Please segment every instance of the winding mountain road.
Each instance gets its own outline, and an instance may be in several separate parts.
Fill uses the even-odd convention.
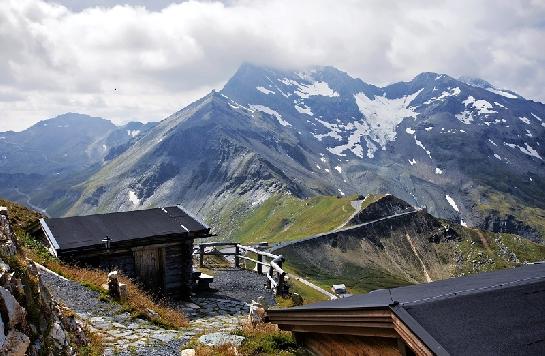
[[[323,237],[333,233],[338,233],[351,231],[367,225],[375,224],[375,223],[407,215],[416,213],[422,210],[421,208],[416,208],[415,210],[394,214],[381,218],[364,223],[347,227],[344,227],[327,232],[315,235],[302,239],[284,242],[277,244],[272,246],[269,250],[272,253],[282,248],[315,239]]]

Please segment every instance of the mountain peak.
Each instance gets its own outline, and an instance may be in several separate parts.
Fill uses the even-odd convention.
[[[480,78],[473,77],[467,76],[462,76],[458,78],[458,80],[464,83],[472,86],[481,88],[485,89],[489,88],[493,88],[493,86],[488,82]]]

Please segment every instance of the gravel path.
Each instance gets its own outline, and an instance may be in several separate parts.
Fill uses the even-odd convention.
[[[214,277],[214,281],[210,287],[217,290],[216,296],[240,301],[244,303],[250,303],[254,300],[257,300],[259,296],[263,296],[268,304],[274,304],[274,299],[271,291],[266,288],[266,283],[267,279],[265,275],[260,275],[252,271],[237,269],[217,269]]]
[[[105,302],[99,299],[100,295],[98,292],[89,289],[76,282],[67,279],[44,268],[40,268],[40,273],[42,280],[55,300],[60,300],[67,307],[73,310],[81,313],[114,315],[121,313],[121,307],[117,304]]]
[[[274,299],[270,290],[266,290],[266,276],[245,270],[235,269],[226,269],[216,270],[211,287],[215,290],[195,296],[192,303],[175,303],[174,306],[184,311],[191,321],[188,329],[178,330],[164,329],[141,319],[134,319],[117,304],[100,301],[100,294],[44,268],[40,267],[40,275],[53,298],[75,312],[79,319],[85,322],[91,331],[99,334],[104,341],[106,348],[105,355],[155,355],[162,356],[179,355],[182,348],[192,337],[207,333],[220,332],[230,333],[238,328],[241,321],[247,318],[249,308],[247,304],[261,296],[270,304],[274,304]]]

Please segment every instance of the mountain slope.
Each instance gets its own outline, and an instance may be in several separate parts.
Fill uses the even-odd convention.
[[[491,233],[450,223],[436,218],[424,211],[413,213],[356,227],[285,245],[274,252],[285,256],[287,270],[309,279],[327,289],[333,284],[345,283],[353,292],[363,293],[379,288],[386,288],[425,282],[515,266],[528,262],[540,261],[545,258],[545,247],[516,235]],[[392,200],[389,196],[380,199],[361,211],[360,216],[391,216],[392,209],[402,211],[406,208],[406,203],[396,198]]]
[[[295,135],[265,115],[257,115],[240,108],[232,108],[226,98],[215,92],[164,120],[121,155],[108,164],[87,182],[83,195],[69,213],[131,209],[157,205],[181,203],[196,211],[205,211],[219,223],[224,215],[229,219],[231,215],[259,203],[274,193],[288,192],[303,196],[322,192],[326,183],[309,175],[305,169],[306,159],[300,152],[299,143]],[[285,159],[288,151],[293,158]]]
[[[47,209],[48,213],[56,215],[65,211],[67,205],[73,204],[73,196],[64,197],[72,187],[84,181],[106,161],[114,157],[137,139],[139,135],[152,128],[155,124],[130,123],[119,127],[104,119],[76,113],[68,113],[38,123],[22,132],[0,132],[0,196],[19,201],[38,210]],[[66,198],[66,202],[60,203]]]

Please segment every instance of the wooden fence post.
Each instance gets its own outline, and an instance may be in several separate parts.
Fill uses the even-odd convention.
[[[272,266],[272,264],[269,268],[268,275],[271,278],[267,278],[267,289],[271,289],[272,287],[271,280],[273,276],[273,272],[274,270]]]
[[[240,267],[239,255],[240,251],[239,244],[236,244],[235,247],[235,267],[238,268]]]
[[[203,245],[199,245],[199,254],[200,266],[201,268],[204,267],[204,251],[205,249]]]
[[[261,275],[262,273],[262,269],[263,255],[261,254],[257,254],[257,259],[259,263],[257,263],[257,273]]]
[[[285,283],[285,271],[284,273],[278,274],[278,285],[276,293],[278,295],[284,295]]]
[[[284,293],[284,284],[285,272],[281,273],[277,273],[278,279],[276,293],[278,295],[283,295]],[[278,265],[278,267],[282,268],[283,263],[286,259],[281,255],[273,261]]]

